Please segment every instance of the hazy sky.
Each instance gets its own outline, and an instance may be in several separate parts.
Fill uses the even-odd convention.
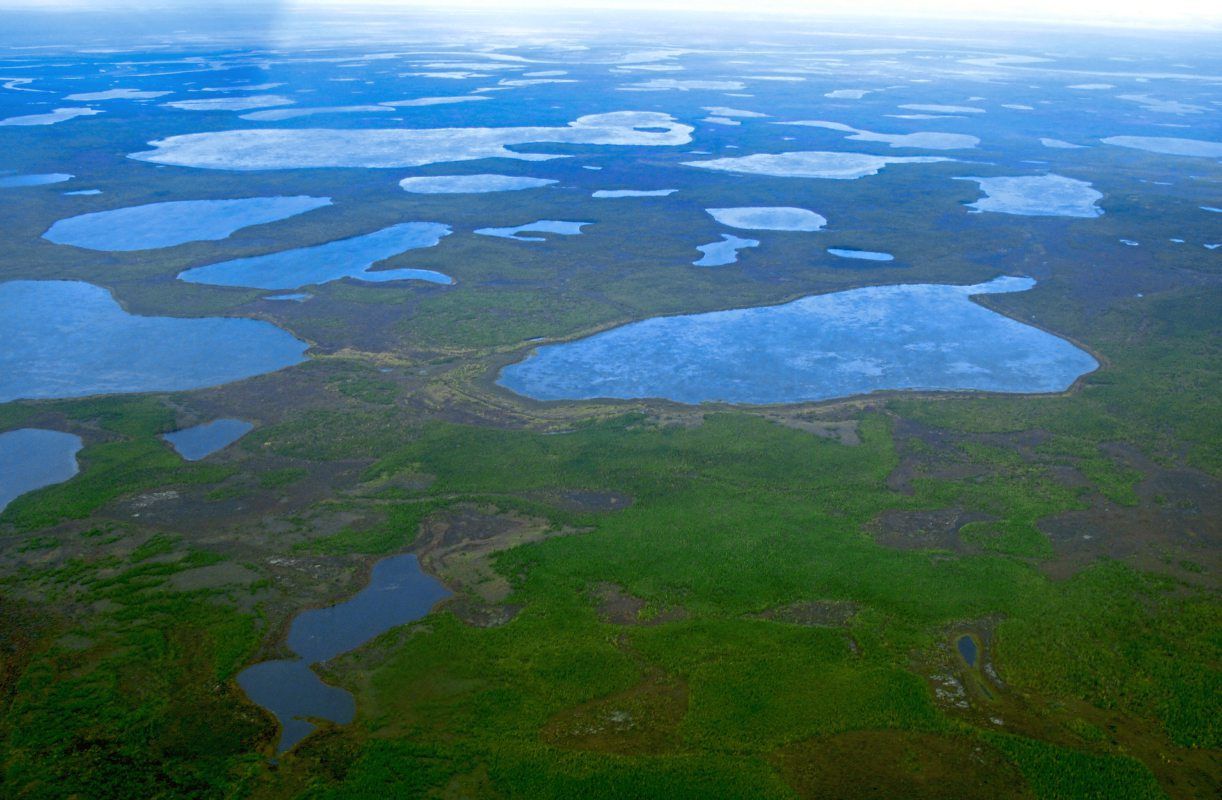
[[[1200,27],[1222,25],[1222,0],[1025,0],[535,0],[315,0],[245,0],[239,4],[228,0],[57,0],[0,0],[0,8],[87,8],[95,11],[107,8],[126,9],[211,5],[241,7],[272,5],[287,10],[325,6],[353,9],[365,6],[384,8],[462,7],[504,10],[520,7],[564,13],[588,8],[613,9],[673,10],[707,14],[728,13],[773,14],[832,14],[848,16],[943,17],[1089,22],[1105,24]]]

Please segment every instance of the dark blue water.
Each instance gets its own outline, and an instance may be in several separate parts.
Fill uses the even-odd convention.
[[[356,648],[390,629],[425,616],[441,600],[451,594],[440,582],[421,571],[415,555],[405,554],[384,559],[374,566],[369,585],[351,599],[330,607],[302,612],[291,624],[287,640],[288,647],[300,658],[260,663],[244,670],[236,679],[251,700],[272,712],[283,726],[277,752],[284,752],[310,733],[315,727],[309,718],[322,719],[339,724],[351,723],[355,713],[354,700],[347,691],[325,684],[310,667]]]
[[[254,428],[251,423],[237,419],[224,418],[162,435],[184,459],[190,461],[198,460],[222,449],[240,438]]]
[[[973,637],[969,635],[962,635],[957,641],[957,647],[960,654],[969,667],[974,667],[977,659],[978,651],[976,643]]]
[[[81,437],[57,431],[27,428],[0,433],[0,512],[18,496],[33,490],[65,481],[74,476],[78,471],[76,455],[83,445]]]

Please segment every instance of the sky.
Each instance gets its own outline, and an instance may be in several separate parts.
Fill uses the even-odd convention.
[[[1012,0],[447,0],[246,0],[236,6],[273,5],[284,11],[330,6],[350,10],[366,7],[381,9],[417,9],[430,7],[488,9],[504,12],[516,7],[567,14],[584,9],[667,10],[711,15],[729,13],[760,15],[802,15],[823,14],[857,17],[881,16],[929,18],[1008,19],[1149,27],[1213,27],[1222,25],[1222,0]],[[75,8],[97,11],[108,8],[136,10],[158,7],[197,6],[199,2],[224,6],[223,0],[125,0],[0,0],[0,8],[61,10]]]

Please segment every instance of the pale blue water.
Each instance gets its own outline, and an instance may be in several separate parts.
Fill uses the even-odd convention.
[[[196,426],[164,434],[162,438],[169,442],[178,454],[188,461],[199,460],[228,446],[253,429],[253,424],[240,419],[223,418]]]
[[[327,660],[356,648],[390,629],[425,616],[440,601],[451,594],[439,581],[421,571],[415,554],[404,554],[383,559],[374,566],[369,584],[351,599],[330,607],[302,612],[292,622],[287,639],[288,646],[300,658],[259,663],[238,674],[237,681],[252,701],[270,710],[283,726],[278,752],[289,749],[313,730],[314,725],[302,718],[314,717],[342,724],[351,722],[355,713],[355,703],[347,691],[325,684],[309,666]]]
[[[893,261],[894,257],[892,254],[883,252],[836,248],[828,248],[826,252],[838,257],[852,259],[885,262]]]
[[[115,393],[184,390],[212,386],[273,371],[302,361],[308,345],[268,322],[237,318],[186,318],[135,316],[124,311],[106,290],[88,283],[73,281],[11,281],[0,284],[0,403],[20,398],[62,398]]]
[[[383,282],[403,280],[418,280],[447,285],[453,283],[452,278],[439,272],[408,268],[370,271],[376,263],[408,251],[435,246],[450,233],[450,228],[442,223],[411,222],[396,225],[368,234],[318,245],[218,263],[186,270],[178,276],[181,280],[196,283],[227,286],[238,286],[274,290],[289,290],[351,277],[366,282]]]
[[[504,367],[497,382],[514,392],[541,400],[609,398],[663,398],[685,403],[716,401],[758,404],[804,402],[897,389],[1059,392],[1099,365],[1092,356],[1064,340],[991,311],[969,300],[971,294],[1022,291],[1034,285],[1031,279],[1002,277],[985,284],[966,286],[920,284],[872,287],[804,298],[782,305],[648,319],[571,342],[541,347],[526,360]]]
[[[593,223],[553,220],[540,220],[533,223],[515,227],[489,228],[475,229],[475,234],[501,238],[506,238],[529,242],[543,242],[547,239],[542,236],[523,236],[522,233],[537,233],[565,235],[578,235],[582,233],[582,227]]]
[[[704,254],[701,258],[693,262],[694,266],[709,267],[726,265],[738,262],[738,250],[756,247],[761,243],[757,240],[742,238],[727,234],[722,234],[722,241],[697,246],[697,250]]]
[[[57,431],[27,428],[0,433],[0,511],[22,494],[67,480],[79,472],[76,455],[84,444],[79,436]]]
[[[73,175],[60,173],[51,173],[47,174],[7,175],[0,175],[0,188],[15,188],[53,184],[67,181],[73,178]]]
[[[102,251],[131,251],[167,247],[194,241],[220,240],[245,227],[278,221],[332,204],[329,197],[277,196],[224,200],[192,200],[155,203],[90,213],[57,221],[44,233],[43,237],[55,243]]]

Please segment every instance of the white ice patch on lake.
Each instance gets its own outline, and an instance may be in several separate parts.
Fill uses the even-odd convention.
[[[867,95],[872,93],[876,90],[856,89],[839,89],[825,93],[823,97],[831,99],[861,99]]]
[[[661,190],[597,190],[591,196],[597,199],[610,199],[644,197],[664,197],[676,193],[679,189],[663,189]]]
[[[1081,149],[1085,147],[1084,145],[1079,145],[1059,139],[1043,137],[1039,140],[1044,147],[1055,149]]]
[[[253,121],[278,121],[310,116],[332,114],[369,113],[393,113],[394,109],[385,105],[355,105],[353,106],[340,106],[297,108],[276,108],[252,112],[240,115],[241,119]]]
[[[144,100],[153,99],[171,94],[171,91],[148,91],[126,88],[117,88],[103,91],[79,93],[66,96],[65,100],[72,102],[92,102],[114,100]]]
[[[912,111],[925,112],[943,114],[978,114],[985,113],[985,109],[976,107],[953,105],[929,104],[902,104],[899,108]]]
[[[1106,144],[1161,154],[1213,158],[1222,158],[1222,142],[1171,137],[1122,136],[1106,137],[1100,140]]]
[[[331,204],[330,197],[278,196],[223,200],[170,201],[90,213],[56,221],[42,236],[53,243],[103,251],[131,251],[168,247],[195,241],[215,241],[224,239],[242,228],[286,219]]]
[[[442,96],[417,98],[408,100],[388,101],[380,104],[390,107],[425,107],[472,102],[485,101],[492,98],[480,95],[465,95],[461,96]]]
[[[408,177],[399,182],[400,187],[407,192],[417,194],[450,194],[485,193],[526,190],[556,184],[557,180],[529,177],[492,174],[476,174],[474,175]]]
[[[745,84],[739,81],[664,79],[660,78],[634,84],[630,84],[620,87],[621,91],[687,91],[699,90],[720,91],[739,91],[745,88]]]
[[[976,181],[987,196],[968,206],[978,212],[993,212],[1029,216],[1055,216],[1089,218],[1101,216],[1104,212],[1095,203],[1104,196],[1092,187],[1090,183],[1054,174],[1036,176],[992,177],[963,177],[955,179]]]
[[[1208,107],[1183,103],[1179,101],[1161,99],[1145,94],[1127,94],[1117,96],[1119,99],[1139,104],[1145,110],[1157,113],[1166,113],[1179,115],[1190,114],[1197,114],[1208,111]]]
[[[880,156],[858,153],[809,151],[773,154],[764,154],[699,161],[681,162],[687,166],[741,174],[762,175],[784,177],[850,180],[874,175],[890,164],[913,164],[943,162],[954,160],[941,157],[920,157]]]
[[[975,148],[980,142],[978,137],[966,134],[934,132],[919,132],[904,134],[888,134],[859,129],[840,123],[814,120],[803,120],[790,122],[776,123],[784,125],[821,128],[851,133],[847,138],[852,140],[887,143],[894,148],[903,148],[937,150],[966,149]]]
[[[731,118],[765,118],[770,115],[753,111],[738,109],[730,107],[713,106],[708,108],[707,106],[702,109],[713,116]]]
[[[538,143],[638,146],[676,146],[690,143],[693,128],[664,113],[627,111],[584,116],[563,127],[522,127],[423,129],[270,129],[236,130],[179,135],[151,142],[153,150],[132,154],[130,158],[157,163],[213,169],[248,170],[341,167],[397,168],[498,157],[532,161],[547,160],[566,156],[514,152],[509,146]]]
[[[749,230],[800,231],[810,232],[820,230],[827,224],[827,220],[821,215],[806,209],[790,207],[737,207],[705,209],[718,223],[731,227]]]
[[[278,95],[256,95],[245,97],[230,97],[174,101],[162,104],[163,106],[188,111],[241,111],[262,108],[291,105],[296,102],[292,99]]]
[[[0,126],[19,126],[17,127],[52,125],[79,117],[90,116],[103,113],[100,109],[83,107],[81,108],[59,108],[48,113],[16,116],[0,120]]]

